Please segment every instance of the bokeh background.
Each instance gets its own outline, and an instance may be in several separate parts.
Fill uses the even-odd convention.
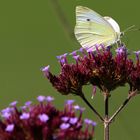
[[[103,140],[103,128],[101,123],[93,113],[88,108],[79,97],[70,95],[68,96],[62,96],[55,90],[43,75],[40,68],[49,64],[54,73],[59,73],[60,67],[57,61],[56,56],[67,52],[71,52],[76,49],[80,48],[80,46],[75,39],[71,37],[71,33],[73,33],[75,22],[75,7],[78,5],[86,6],[96,11],[104,16],[108,15],[114,18],[119,24],[122,30],[123,30],[130,26],[135,24],[140,29],[140,0],[119,0],[115,1],[111,0],[39,0],[6,0],[4,1],[0,1],[0,109],[4,108],[11,102],[15,100],[19,100],[19,105],[21,105],[28,100],[34,100],[39,95],[50,95],[55,97],[55,103],[59,108],[63,108],[63,104],[66,99],[75,99],[75,102],[86,108],[86,111],[84,117],[89,117],[98,122],[98,124],[96,128],[95,135],[96,140]],[[111,126],[111,140],[136,140],[140,139],[139,129],[140,131],[140,97],[136,96],[120,114]],[[126,84],[126,87],[120,88],[113,92],[110,101],[110,114],[112,114],[126,97],[128,92],[128,87]],[[140,32],[135,31],[126,33],[123,39],[127,46],[130,50],[138,50],[140,45]],[[101,114],[104,114],[103,97],[98,89],[93,101],[91,98],[91,87],[85,87],[85,92],[88,99]]]

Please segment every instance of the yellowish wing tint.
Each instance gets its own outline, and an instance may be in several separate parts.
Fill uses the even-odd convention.
[[[116,41],[117,36],[116,33],[110,24],[100,15],[94,11],[86,7],[81,6],[77,6],[76,9],[76,22],[75,31],[75,35],[77,39],[82,46],[82,47],[86,48],[90,48],[96,45],[97,44],[104,44],[106,46],[112,44]]]

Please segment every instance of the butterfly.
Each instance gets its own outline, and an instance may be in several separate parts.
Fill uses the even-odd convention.
[[[118,24],[115,20],[110,17],[107,16],[103,17],[101,15],[94,11],[86,7],[81,6],[77,6],[76,9],[76,22],[75,31],[75,35],[78,41],[81,45],[82,47],[87,49],[92,47],[94,52],[96,49],[96,47],[94,46],[102,44],[106,47],[110,45],[112,45],[118,42],[120,42],[120,39],[123,33],[123,32],[120,31],[120,28]]]

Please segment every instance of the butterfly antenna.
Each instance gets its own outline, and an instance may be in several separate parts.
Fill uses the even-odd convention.
[[[133,25],[129,27],[124,30],[123,33],[130,31],[136,31],[140,30],[140,28],[134,28],[137,26]]]

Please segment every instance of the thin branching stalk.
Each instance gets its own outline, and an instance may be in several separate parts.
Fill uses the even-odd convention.
[[[137,95],[137,90],[135,91],[130,92],[125,100],[122,104],[111,117],[110,116],[109,123],[110,123],[114,120],[112,119],[116,119],[115,118],[121,111],[128,103],[132,97],[135,97],[133,96]]]
[[[97,111],[88,101],[85,97],[83,93],[81,93],[80,96],[83,100],[89,107],[98,117],[103,123],[104,121],[103,117],[97,112]]]

